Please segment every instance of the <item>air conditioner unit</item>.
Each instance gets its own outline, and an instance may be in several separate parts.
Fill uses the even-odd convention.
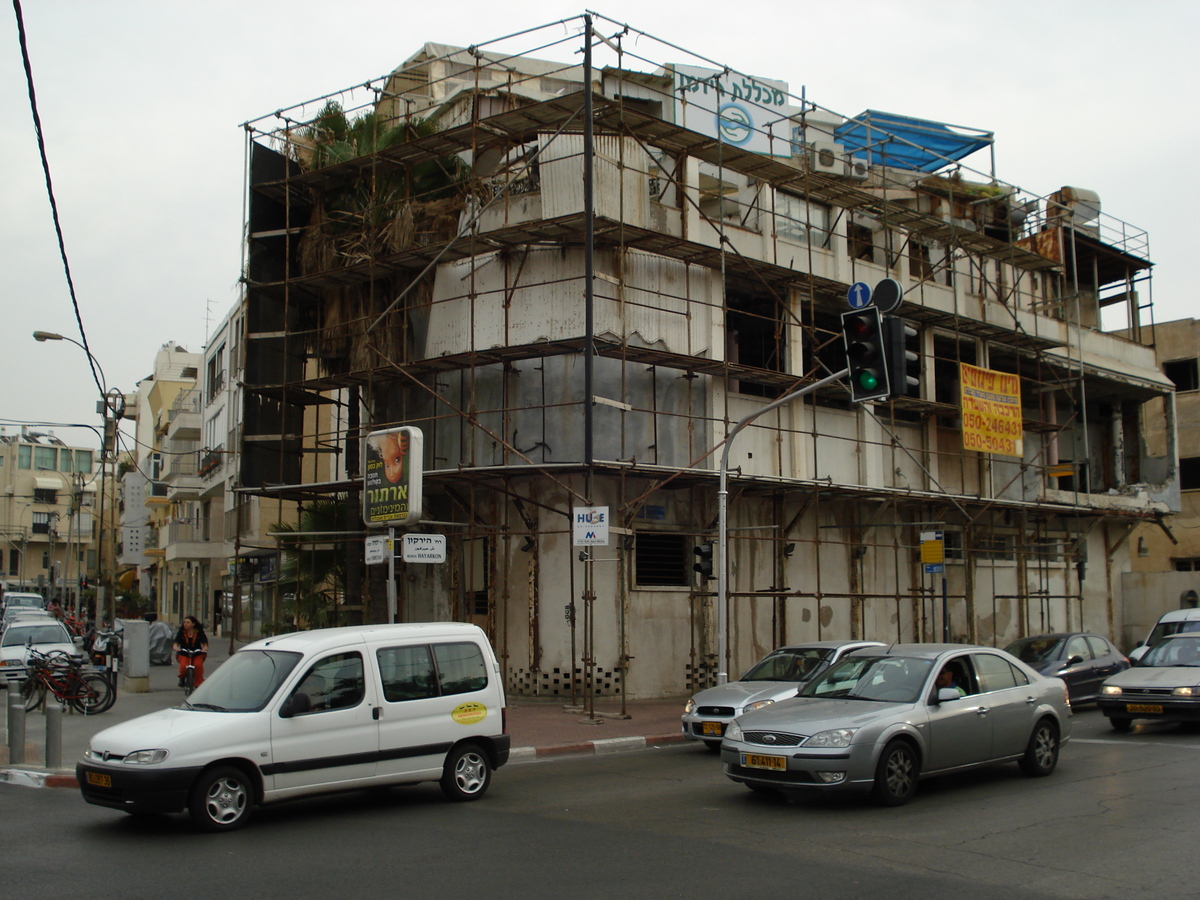
[[[866,158],[860,157],[847,157],[846,162],[846,176],[853,179],[860,180],[865,180],[869,174],[868,164]]]
[[[810,167],[812,171],[825,174],[844,175],[846,171],[844,149],[842,145],[832,142],[817,141],[809,145],[809,151]]]

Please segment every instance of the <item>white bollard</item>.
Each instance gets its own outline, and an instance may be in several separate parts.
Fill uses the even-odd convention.
[[[64,707],[59,701],[47,697],[45,711],[46,722],[44,759],[46,769],[62,769],[62,736]]]
[[[8,680],[8,714],[7,719],[9,754],[9,762],[13,765],[22,765],[25,761],[25,708],[20,692],[20,683],[14,680]]]

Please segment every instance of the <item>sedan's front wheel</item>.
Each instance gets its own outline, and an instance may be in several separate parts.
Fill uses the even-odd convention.
[[[1021,769],[1027,775],[1035,777],[1046,777],[1056,769],[1059,753],[1059,735],[1057,726],[1051,719],[1043,719],[1037,723],[1028,743],[1026,751],[1019,763]]]
[[[919,775],[919,764],[917,755],[911,744],[902,740],[896,740],[886,746],[877,764],[873,793],[876,800],[883,806],[900,806],[905,804],[911,799],[915,792]]]

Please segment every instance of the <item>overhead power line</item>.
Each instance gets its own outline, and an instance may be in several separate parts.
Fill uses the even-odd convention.
[[[77,299],[58,211],[39,113],[20,0],[13,0],[14,11],[18,29],[18,37],[27,80],[30,105],[53,221],[72,305],[80,335],[97,388],[103,397],[106,392],[89,346]]]

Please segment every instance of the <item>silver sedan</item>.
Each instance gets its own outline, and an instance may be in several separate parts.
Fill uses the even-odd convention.
[[[849,652],[867,647],[883,647],[882,642],[855,640],[831,640],[811,642],[780,647],[759,661],[738,680],[700,691],[688,700],[681,718],[682,733],[687,740],[703,741],[711,750],[718,750],[727,725],[736,717],[779,701],[793,698],[802,686]]]
[[[1030,776],[1047,776],[1055,770],[1061,745],[1069,739],[1071,708],[1063,680],[1042,676],[1004,651],[985,647],[948,644],[904,644],[856,651],[807,684],[796,699],[781,701],[737,718],[726,730],[720,752],[726,776],[757,791],[871,791],[883,805],[900,805],[912,798],[920,778],[1016,760]]]

